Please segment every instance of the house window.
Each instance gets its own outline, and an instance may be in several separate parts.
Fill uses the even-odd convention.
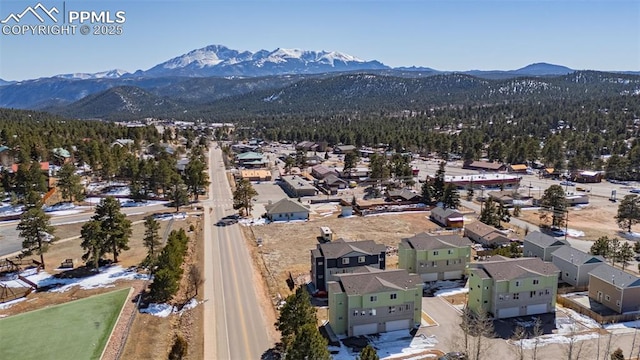
[[[369,313],[369,315],[374,316],[376,316],[376,309],[371,309]]]
[[[409,311],[408,310],[410,309],[410,305],[408,304],[405,305],[405,310]]]
[[[316,265],[321,266],[323,265],[323,261],[319,261],[321,262],[317,262],[319,263]]]
[[[450,265],[450,261],[448,260],[446,260],[446,266],[449,266]]]
[[[432,267],[437,267],[437,263],[434,261],[432,261],[431,264]]]
[[[353,315],[356,316],[357,316],[359,312],[356,310],[355,309]]]
[[[500,294],[498,297],[498,300],[503,301],[504,300],[504,296]]]
[[[342,317],[338,317],[338,320],[343,320],[343,318]]]
[[[364,263],[366,261],[366,257],[364,256],[359,256],[358,258],[358,262],[360,263]]]
[[[489,288],[490,287],[486,286],[485,285],[484,290],[488,290]]]
[[[372,295],[371,297],[370,295],[370,300],[371,302],[375,302],[377,301],[377,297],[376,295]]]
[[[483,303],[486,304],[489,302],[486,300],[484,300]]]
[[[549,295],[550,293],[551,292],[547,289],[545,289],[545,295]]]
[[[433,255],[438,255],[439,252],[436,250],[437,251],[433,251]]]
[[[516,287],[520,286],[520,281],[516,281],[515,284]]]
[[[536,291],[532,291],[531,290],[530,295],[531,298],[535,296],[536,295]]]
[[[535,285],[539,284],[539,280],[538,279],[534,279],[533,282],[534,286]]]
[[[610,296],[609,295],[605,295],[605,299],[606,301],[610,301]]]
[[[392,293],[391,295],[390,293],[390,299],[397,299],[397,295],[396,293]]]
[[[449,253],[447,254],[453,254],[453,252],[450,248],[447,252]]]
[[[361,312],[361,316],[365,316],[366,312],[367,311],[362,310]]]
[[[513,299],[516,300],[520,299],[519,298],[519,293],[514,293],[513,295]]]
[[[342,258],[342,264],[349,264],[349,258]]]
[[[425,263],[421,263],[420,266],[422,268],[423,268],[427,265]]]
[[[388,309],[389,313],[395,313],[396,309],[395,306],[390,306]]]

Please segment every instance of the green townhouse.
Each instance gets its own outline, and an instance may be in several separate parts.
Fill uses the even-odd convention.
[[[493,256],[498,260],[469,264],[469,279],[468,308],[477,314],[481,311],[491,314],[495,318],[505,318],[546,313],[555,311],[557,288],[559,270],[553,263],[545,262],[538,258],[525,258],[511,259],[498,256]]]
[[[470,259],[471,247],[472,243],[468,238],[457,235],[442,235],[425,233],[421,233],[409,238],[402,239],[398,247],[398,268],[405,269],[409,272],[418,274],[424,282],[440,280],[447,280],[460,279],[464,277],[467,264]]]
[[[421,322],[423,283],[418,275],[409,273],[404,269],[390,270],[383,270],[367,267],[366,272],[346,274],[337,274],[338,281],[329,281],[328,287],[329,321],[331,327],[337,335],[355,336],[402,330],[410,330]]]

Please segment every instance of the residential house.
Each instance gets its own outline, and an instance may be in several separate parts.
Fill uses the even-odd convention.
[[[117,139],[109,145],[112,147],[116,146],[121,147],[126,147],[133,146],[135,142],[134,140],[130,139]]]
[[[543,178],[559,179],[562,175],[563,174],[559,171],[553,168],[546,168],[541,171],[541,173]]]
[[[354,152],[356,151],[356,147],[353,145],[338,145],[340,146],[335,146],[333,149],[334,154],[344,154]]]
[[[295,145],[295,149],[297,150],[310,151],[316,151],[319,145],[314,142],[310,141],[301,141]]]
[[[411,273],[417,273],[421,277],[423,281],[429,281],[459,279],[463,278],[466,266],[470,259],[471,247],[472,243],[468,238],[457,235],[443,235],[424,233],[424,232],[409,238],[403,238],[398,247],[398,268],[405,269]]]
[[[490,314],[496,319],[547,313],[555,311],[557,288],[559,270],[553,263],[545,262],[538,258],[523,258],[511,259],[495,256],[499,260],[469,264],[469,278],[468,308],[477,314],[483,311]]]
[[[565,239],[557,239],[551,236],[538,231],[534,231],[527,234],[524,239],[523,244],[523,256],[528,257],[537,257],[545,261],[552,261],[552,253],[563,246],[571,246]]]
[[[582,183],[599,183],[602,181],[604,173],[600,171],[582,171],[577,173],[572,174],[572,179],[577,182]]]
[[[348,242],[343,239],[338,240],[317,245],[316,249],[311,250],[311,280],[319,291],[326,291],[326,286],[328,281],[338,281],[336,274],[361,272],[365,266],[385,270],[386,245],[378,244],[371,240]]]
[[[512,190],[506,190],[504,191],[492,191],[488,193],[488,196],[494,201],[507,207],[512,206],[514,203],[514,198],[516,195],[518,193]]]
[[[502,163],[496,163],[484,161],[466,161],[463,165],[463,169],[491,172],[496,172],[505,171],[508,167]]]
[[[308,220],[310,211],[309,208],[296,201],[286,198],[285,198],[275,203],[270,203],[265,206],[267,218],[272,221],[281,221],[304,220]]]
[[[440,207],[434,207],[430,212],[430,219],[441,226],[448,228],[464,228],[464,216],[460,213],[454,209],[449,208],[445,209]]]
[[[423,282],[418,275],[410,274],[405,270],[392,270],[384,271],[370,268],[370,272],[347,274],[340,274],[337,281],[328,282],[329,323],[337,335],[355,336],[402,330],[410,330],[421,323]]]
[[[14,154],[12,150],[6,146],[2,145],[4,146],[0,146],[0,164],[4,167],[9,167],[14,164],[15,158]]]
[[[340,178],[334,174],[330,174],[323,179],[322,184],[323,187],[332,194],[337,194],[338,190],[346,189],[348,185],[347,181]]]
[[[464,235],[471,240],[484,246],[494,248],[510,243],[512,240],[503,233],[491,226],[485,224],[479,221],[475,221],[464,225]]]
[[[316,195],[317,190],[314,186],[301,176],[295,175],[290,176],[281,176],[281,181],[280,183],[286,193],[291,197],[295,197],[312,196]]]
[[[55,148],[52,150],[53,160],[54,164],[60,166],[72,161],[72,157],[71,153],[67,150],[63,148]]]
[[[559,280],[578,288],[586,288],[589,283],[589,272],[599,266],[605,263],[605,259],[601,256],[592,255],[581,251],[570,246],[562,246],[553,252],[551,261],[560,271]]]
[[[640,278],[624,271],[613,267],[607,264],[602,264],[589,272],[589,279],[588,294],[589,298],[597,302],[618,313],[622,313],[640,310]]]
[[[422,198],[421,195],[413,191],[406,189],[395,189],[387,191],[386,195],[388,201],[409,202],[420,202]]]
[[[324,165],[316,165],[311,168],[311,172],[312,176],[319,180],[323,180],[326,176],[331,175],[337,175],[337,172],[333,169],[331,169]]]
[[[264,155],[260,153],[249,151],[251,152],[246,152],[236,155],[236,160],[239,166],[247,168],[258,168],[265,167],[268,162]]]

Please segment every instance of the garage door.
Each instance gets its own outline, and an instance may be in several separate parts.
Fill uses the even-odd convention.
[[[506,318],[519,316],[519,307],[512,307],[510,308],[506,308],[498,310],[498,318]]]
[[[385,323],[385,331],[388,332],[393,331],[410,329],[411,327],[411,320],[409,319],[403,319],[405,320],[401,320],[389,321]]]
[[[444,280],[462,279],[462,270],[457,270],[459,271],[452,271],[444,272]]]
[[[353,336],[366,335],[370,334],[374,334],[378,332],[377,325],[377,323],[373,323],[371,324],[355,325],[353,328]]]
[[[547,311],[547,304],[539,304],[535,305],[531,305],[527,306],[527,315],[532,315],[546,313]]]
[[[424,274],[421,274],[421,277],[424,282],[434,281],[438,280],[438,274],[436,273],[428,273]]]

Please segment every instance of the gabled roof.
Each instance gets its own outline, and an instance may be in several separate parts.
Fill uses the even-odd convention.
[[[390,197],[398,197],[402,198],[406,200],[411,200],[417,197],[420,197],[420,195],[409,190],[405,189],[401,189],[401,190],[396,189],[387,192],[389,198]]]
[[[457,235],[445,235],[431,234],[423,232],[416,235],[410,238],[405,238],[401,239],[401,244],[404,244],[409,247],[418,250],[432,250],[453,248],[468,247],[472,245],[472,243],[468,238]]]
[[[347,182],[334,174],[329,174],[324,178],[324,182],[328,185],[332,185],[338,183],[348,184],[347,183]]]
[[[41,162],[39,164],[41,172],[42,171],[49,171],[49,162]],[[20,164],[12,164],[11,166],[11,170],[13,173],[17,172],[19,165]]]
[[[321,176],[325,176],[330,174],[334,174],[337,173],[333,170],[324,165],[320,164],[319,164],[312,167],[312,172],[314,172]]]
[[[434,207],[435,208],[431,209],[431,215],[436,215],[443,218],[456,218],[463,217],[463,215],[456,210],[450,208],[444,209],[440,207]]]
[[[70,158],[71,156],[70,152],[67,150],[63,148],[54,148],[52,151],[54,155],[65,158]]]
[[[545,262],[538,258],[520,258],[516,259],[491,261],[480,263],[478,264],[483,267],[488,276],[497,281],[502,281],[541,276],[548,276],[559,273],[560,270],[553,264],[548,262]]]
[[[613,267],[607,264],[603,264],[590,271],[589,275],[593,276],[603,281],[618,287],[624,288],[639,287],[640,285],[640,278],[616,268]]]
[[[523,170],[525,170],[527,169],[527,165],[525,164],[513,164],[509,167],[513,170],[519,171]]]
[[[343,152],[353,151],[357,149],[356,148],[354,145],[338,145],[340,146],[336,146],[336,148]]]
[[[364,255],[377,255],[386,251],[386,245],[378,244],[371,240],[347,242],[343,239],[338,240],[333,242],[318,244],[317,248],[326,259],[336,259],[354,252]]]
[[[479,221],[476,221],[469,224],[465,224],[465,232],[470,232],[480,237],[483,237],[491,233],[499,231],[495,228],[490,226],[483,223]]]
[[[262,160],[263,158],[263,154],[255,152],[244,152],[246,153],[241,153],[237,155],[237,159],[240,160]]]
[[[482,161],[473,161],[464,165],[466,166],[464,167],[471,168],[478,168],[492,170],[498,170],[500,169],[505,165],[501,163],[497,163]]]
[[[555,246],[570,245],[566,240],[562,239],[557,239],[549,235],[543,233],[539,231],[535,231],[528,234],[524,237],[524,242],[528,242],[542,248],[546,248],[551,246]]]
[[[285,198],[275,203],[266,205],[265,208],[268,214],[290,213],[305,212],[309,212],[308,208],[300,203],[287,198]]]
[[[418,285],[422,285],[423,283],[419,275],[415,274],[410,274],[403,269],[394,270],[376,271],[364,273],[340,274],[336,274],[338,281],[341,285],[341,290],[345,292],[348,296],[355,295],[375,294],[383,292],[398,291],[403,291],[409,289],[413,289]]]
[[[556,250],[552,253],[553,259],[558,258],[576,265],[582,265],[590,263],[605,263],[605,259],[601,256],[592,255],[579,250],[570,246],[565,245]]]

